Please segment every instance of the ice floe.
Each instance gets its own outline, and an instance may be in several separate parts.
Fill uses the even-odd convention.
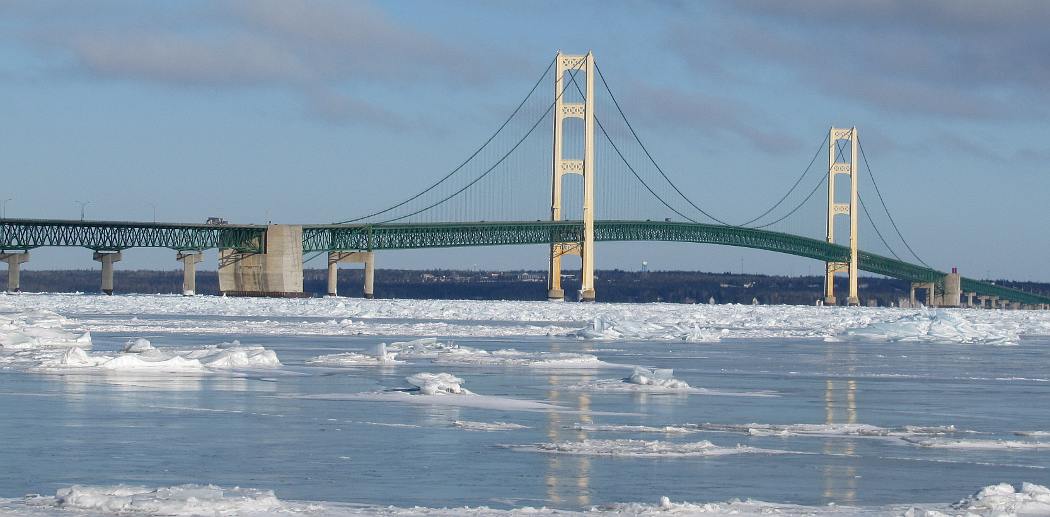
[[[969,514],[982,515],[1010,515],[1025,516],[1050,515],[1050,488],[1032,483],[1024,482],[1018,492],[1012,484],[1002,483],[985,487],[974,495],[953,505],[953,509],[959,511],[965,511]]]
[[[838,336],[843,339],[866,341],[883,341],[922,342],[1005,345],[1016,344],[1020,338],[1018,329],[990,323],[980,323],[969,320],[958,311],[924,310],[917,313],[904,315],[896,319],[870,323],[860,327],[847,329]]]
[[[624,381],[633,384],[647,386],[651,386],[656,388],[670,390],[686,390],[690,388],[689,383],[673,378],[673,369],[654,369],[636,367],[630,376]]]
[[[197,349],[184,350],[157,348],[143,339],[128,343],[125,349],[135,349],[114,354],[87,351],[78,347],[68,348],[60,355],[42,358],[35,369],[43,371],[67,371],[71,369],[83,370],[94,368],[110,372],[141,372],[187,373],[230,370],[270,369],[280,367],[281,363],[274,352],[261,346],[246,346],[236,342],[212,345]]]
[[[406,377],[407,382],[417,387],[420,394],[425,395],[472,395],[473,393],[461,386],[465,380],[448,373],[427,373],[423,372]]]
[[[960,439],[903,437],[905,441],[921,447],[943,449],[999,450],[1030,450],[1037,449],[1050,450],[1050,442],[1021,440],[987,439]]]
[[[530,427],[521,424],[502,422],[481,422],[457,420],[452,422],[452,426],[458,428],[470,431],[501,431],[527,429]]]
[[[401,364],[406,362],[397,359],[398,353],[389,351],[386,343],[380,343],[368,353],[349,352],[323,355],[306,360],[306,364],[333,367],[362,366],[387,366]]]
[[[0,313],[0,353],[7,353],[46,348],[65,348],[70,347],[91,348],[91,333],[78,330],[74,321],[51,311],[37,309],[22,312]]]
[[[586,381],[566,386],[566,390],[617,393],[695,394],[704,395],[758,397],[770,397],[779,396],[775,393],[767,391],[752,391],[746,392],[701,388],[691,386],[684,381],[674,378],[672,369],[665,369],[636,367],[631,375],[625,378],[617,379],[602,379],[591,381]]]
[[[577,369],[622,368],[626,366],[604,362],[590,354],[547,352],[525,352],[512,349],[502,349],[491,351],[451,343],[441,342],[431,337],[405,342],[396,342],[387,346],[402,359],[419,360],[427,360],[439,365],[499,367],[525,367],[541,369]]]
[[[790,451],[759,448],[741,445],[729,446],[720,446],[705,440],[693,442],[674,442],[650,440],[616,439],[612,440],[592,439],[590,440],[553,442],[522,445],[506,445],[510,450],[556,454],[625,457],[670,458],[681,457],[706,457],[739,454],[789,454]]]
[[[627,425],[607,424],[603,425],[595,424],[582,424],[578,423],[570,427],[575,430],[593,432],[645,433],[678,434],[688,434],[703,431],[695,426],[688,427],[686,426],[663,426],[659,427],[636,425]]]
[[[888,428],[865,424],[762,424],[758,423],[734,424],[702,423],[704,424],[686,424],[685,427],[694,428],[705,431],[741,433],[753,436],[772,436],[787,437],[802,436],[830,438],[839,437],[886,438],[906,438],[940,436],[966,433],[970,431],[959,431],[954,425],[942,426],[906,426],[895,428]]]
[[[237,488],[225,489],[212,485],[184,485],[162,488],[150,488],[124,485],[108,486],[75,486],[59,489],[54,497],[26,497],[26,505],[30,507],[49,507],[62,510],[86,510],[109,514],[176,515],[264,514],[289,509],[287,505],[278,500],[273,491]]]

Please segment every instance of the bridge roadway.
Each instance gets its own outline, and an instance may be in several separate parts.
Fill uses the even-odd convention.
[[[0,253],[51,246],[83,247],[97,251],[117,251],[138,247],[159,247],[182,251],[198,251],[206,249],[230,249],[251,254],[264,250],[267,225],[225,225],[100,221],[0,219]],[[482,222],[324,225],[302,225],[303,252],[354,251],[539,244],[555,242],[578,242],[582,240],[583,224],[578,221],[536,221]],[[760,229],[685,222],[595,220],[595,241],[658,241],[698,243],[752,248],[805,257],[824,262],[846,262],[849,257],[849,248],[816,239]],[[859,270],[917,283],[938,283],[944,280],[945,272],[862,251],[859,255]],[[962,291],[1027,304],[1048,304],[1050,297],[1003,287],[963,277]]]

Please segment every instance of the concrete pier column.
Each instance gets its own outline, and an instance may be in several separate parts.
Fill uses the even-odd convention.
[[[184,275],[182,290],[183,296],[195,296],[195,265],[202,260],[203,256],[202,252],[183,252],[181,251],[177,253],[177,260],[183,263]]]
[[[101,288],[102,292],[108,295],[112,295],[113,291],[113,263],[120,261],[122,259],[122,255],[120,251],[112,252],[105,252],[95,251],[93,254],[93,260],[97,261],[102,263],[102,269]]]
[[[969,309],[970,308],[974,307],[974,298],[977,294],[974,292],[968,292],[966,293],[967,299],[966,305]]]
[[[369,251],[353,252],[334,251],[329,253],[328,268],[328,283],[327,294],[330,296],[337,296],[337,287],[338,263],[364,263],[364,271],[363,296],[370,299],[374,297],[374,252]]]
[[[18,253],[0,252],[0,259],[8,264],[8,277],[7,292],[20,292],[20,264],[29,261],[29,251]]]
[[[327,278],[327,296],[338,296],[337,288],[338,276],[338,260],[333,260],[333,256],[336,252],[330,252],[329,254]]]
[[[961,277],[957,270],[954,266],[950,273],[944,277],[944,291],[939,297],[939,301],[938,306],[945,307],[959,307],[961,303],[962,292],[961,287]]]
[[[989,299],[989,308],[994,309],[998,309],[1000,305],[999,302],[999,298],[996,296],[991,296]]]
[[[365,262],[363,294],[364,298],[371,299],[374,297],[374,259],[373,252],[367,252],[367,258]]]

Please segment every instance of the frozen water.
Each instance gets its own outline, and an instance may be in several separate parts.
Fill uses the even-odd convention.
[[[214,486],[185,485],[155,489],[123,485],[113,486],[85,486],[75,485],[67,488],[59,489],[54,497],[38,497],[26,499],[27,506],[48,507],[65,510],[90,510],[105,514],[176,515],[258,514],[275,512],[288,508],[276,498],[272,491],[234,488],[224,489]]]
[[[240,488],[224,489],[215,486],[184,485],[154,489],[121,485],[113,486],[74,486],[58,489],[54,497],[29,495],[21,499],[0,499],[0,515],[14,514],[38,517],[68,515],[102,516],[117,515],[221,515],[244,516],[281,515],[310,515],[319,517],[358,516],[415,517],[438,515],[452,517],[557,515],[568,516],[675,516],[698,515],[750,517],[774,515],[795,516],[847,516],[900,515],[908,517],[939,517],[964,513],[969,517],[1036,516],[1050,514],[1050,488],[1024,481],[1019,490],[1007,483],[986,486],[973,495],[954,504],[940,503],[918,503],[907,505],[864,506],[844,505],[811,506],[736,499],[724,502],[696,503],[671,501],[669,497],[661,496],[656,503],[618,503],[594,506],[578,511],[526,506],[504,509],[483,506],[469,507],[409,507],[354,505],[334,502],[279,500],[272,491]]]
[[[914,426],[906,425],[899,428],[887,428],[866,424],[849,423],[821,424],[790,424],[782,425],[753,423],[747,424],[721,424],[705,423],[689,427],[707,431],[732,432],[744,433],[754,436],[774,436],[783,437],[804,436],[828,438],[841,437],[848,438],[892,438],[906,440],[924,437],[950,435],[967,432],[957,430],[954,425],[940,426]]]
[[[738,454],[784,454],[790,451],[757,448],[738,444],[734,446],[718,446],[709,441],[685,442],[672,442],[645,440],[621,439],[610,440],[592,439],[575,442],[570,441],[524,445],[507,445],[506,447],[516,451],[525,451],[555,454],[563,454],[597,456],[667,458],[708,457]]]
[[[992,344],[1003,345],[1016,344],[1019,338],[1018,328],[968,320],[960,311],[936,310],[923,309],[918,314],[906,314],[894,320],[874,322],[861,327],[848,329],[842,334],[845,339],[856,339],[864,341],[909,341],[972,344]]]
[[[611,425],[581,424],[577,423],[571,428],[579,431],[596,432],[637,433],[687,434],[699,432],[702,430],[695,426],[663,426],[659,427],[636,425]]]
[[[456,395],[473,395],[470,391],[460,387],[464,380],[447,373],[428,373],[424,372],[415,374],[406,378],[407,382],[417,387],[419,392],[424,395],[443,395],[447,394]]]
[[[655,340],[714,343],[728,339],[823,338],[868,341],[995,344],[1015,343],[1023,336],[1050,336],[1050,315],[1045,311],[939,310],[875,308],[750,305],[622,304],[552,304],[544,302],[435,300],[369,300],[342,298],[288,299],[252,299],[203,296],[123,296],[106,299],[96,296],[54,294],[40,295],[6,296],[1,303],[16,313],[41,311],[46,315],[82,316],[85,330],[108,332],[157,332],[182,330],[193,333],[311,335],[467,336],[477,337],[554,335],[597,340]]]
[[[521,424],[502,422],[481,422],[458,420],[453,422],[452,426],[469,431],[504,431],[511,430],[528,429],[529,427]]]
[[[280,367],[281,363],[273,351],[260,346],[243,346],[238,343],[227,343],[190,350],[162,349],[153,347],[149,341],[141,338],[128,342],[124,347],[124,351],[114,354],[99,352],[90,353],[79,347],[68,348],[59,354],[40,355],[36,369],[47,371],[60,371],[71,368],[80,369],[95,368],[110,372],[141,372],[150,371],[168,373],[198,373],[237,369],[271,369]]]
[[[523,352],[512,349],[485,350],[452,343],[439,342],[436,338],[424,338],[407,342],[395,342],[388,347],[403,359],[418,360],[428,360],[435,364],[463,366],[519,367],[553,369],[575,369],[622,368],[626,365],[616,365],[601,361],[595,356],[590,354],[543,352]]]
[[[972,439],[919,438],[904,438],[909,442],[922,447],[949,449],[974,449],[997,450],[1020,450],[1041,449],[1050,450],[1050,442],[998,439],[994,440]]]
[[[128,340],[123,349],[123,352],[132,353],[138,353],[155,350],[150,341],[144,338],[134,338]]]
[[[194,500],[196,514],[407,515],[651,514],[920,515],[1039,511],[1039,487],[1050,484],[1050,439],[1050,376],[1050,314],[1037,311],[947,311],[814,307],[319,299],[299,300],[222,299],[218,297],[42,295],[0,296],[0,486],[0,514],[79,515],[178,514]],[[75,486],[96,509],[76,509],[52,495]],[[1013,493],[999,487],[979,495],[974,489],[1011,481]],[[137,506],[121,507],[129,496]]]
[[[636,367],[633,372],[625,381],[632,384],[647,386],[669,390],[688,390],[690,387],[688,383],[674,378],[672,369],[651,369]]]

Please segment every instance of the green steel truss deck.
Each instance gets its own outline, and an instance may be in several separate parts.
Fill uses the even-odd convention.
[[[226,225],[6,219],[0,221],[0,251],[23,250],[47,246],[75,246],[101,251],[121,250],[136,247],[164,247],[182,251],[227,248],[245,252],[260,252],[264,249],[266,225]],[[422,223],[367,225],[303,225],[303,252],[315,252],[541,244],[582,241],[583,224],[579,221],[520,221],[516,222]],[[821,240],[758,229],[696,223],[604,220],[595,222],[595,241],[659,241],[699,243],[753,248],[801,256],[820,261],[847,262],[849,255],[848,248]],[[864,271],[912,282],[942,282],[945,272],[861,251],[858,268]],[[963,278],[961,290],[1029,304],[1050,303],[1050,297]]]
[[[160,247],[183,251],[191,251],[218,248],[229,248],[247,252],[262,252],[264,244],[266,225],[202,225],[198,224],[52,220],[4,219],[0,221],[0,251],[23,250],[49,246],[83,247],[98,251],[116,251],[138,247]]]

